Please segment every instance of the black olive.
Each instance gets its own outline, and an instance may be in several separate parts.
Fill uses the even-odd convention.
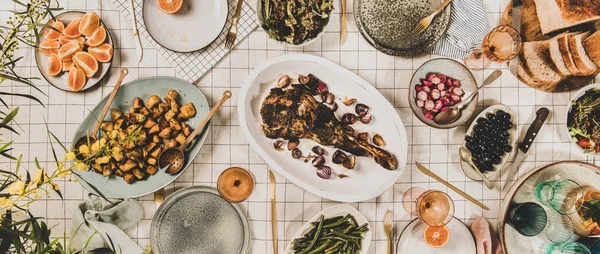
[[[504,151],[507,153],[510,153],[512,151],[513,147],[509,145],[507,145],[504,147]]]
[[[500,164],[501,160],[501,157],[497,156],[496,156],[492,159],[494,165],[495,164]]]
[[[473,137],[472,137],[468,135],[465,137],[465,141],[468,143],[472,142],[473,141]]]
[[[488,123],[488,120],[482,117],[483,118],[478,118],[477,121],[478,124],[483,124]]]

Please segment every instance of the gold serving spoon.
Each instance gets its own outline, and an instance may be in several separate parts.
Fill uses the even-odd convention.
[[[196,128],[188,137],[182,145],[178,147],[175,147],[164,150],[159,156],[158,162],[161,169],[166,168],[166,172],[170,174],[176,174],[182,169],[185,162],[185,157],[184,150],[204,128],[205,126],[212,117],[219,109],[232,95],[231,91],[227,90],[223,92],[223,96],[220,101],[216,104],[202,121]]]
[[[111,107],[112,102],[118,91],[120,87],[123,80],[129,73],[127,68],[120,68],[120,75],[109,97],[106,102],[98,120],[93,130],[89,134],[79,138],[75,144],[74,149],[77,155],[80,146],[86,144],[93,144],[97,139],[97,134],[109,108]]]

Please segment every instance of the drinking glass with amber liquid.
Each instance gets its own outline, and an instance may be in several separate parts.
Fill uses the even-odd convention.
[[[469,69],[477,70],[486,69],[489,65],[490,61],[501,63],[511,60],[519,54],[522,48],[522,39],[519,33],[511,26],[502,25],[497,27],[496,27],[486,34],[482,42],[481,48],[474,50],[472,54],[464,60],[465,64]]]
[[[446,193],[438,190],[427,190],[417,187],[413,187],[406,192],[403,197],[403,205],[406,211],[413,215],[417,216],[421,221],[428,225],[424,235],[425,240],[431,247],[442,247],[447,241],[449,237],[449,232],[445,226],[452,220],[455,209],[453,201]],[[428,229],[431,228],[438,228],[436,229]]]

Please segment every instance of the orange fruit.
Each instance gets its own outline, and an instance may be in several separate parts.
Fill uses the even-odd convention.
[[[97,28],[95,32],[93,32],[92,36],[91,34],[85,43],[89,46],[91,46],[95,47],[101,45],[105,41],[107,33],[106,32],[105,28],[102,26],[101,26]]]
[[[55,54],[52,54],[49,59],[48,74],[51,76],[55,76],[59,75],[62,71],[63,67],[62,62],[59,57]]]
[[[172,14],[178,12],[181,8],[183,5],[183,0],[157,0],[157,3],[160,10],[166,13]]]
[[[47,56],[51,56],[53,54],[58,54],[58,52],[60,47],[60,43],[57,41],[45,41],[41,43],[40,42],[39,48],[40,52],[45,55]]]
[[[47,32],[44,37],[47,41],[56,41],[61,35],[65,27],[63,23],[59,21],[54,21],[52,24],[52,28],[53,26],[56,30],[51,29],[47,28]]]
[[[64,30],[63,29],[63,34],[67,37],[71,39],[76,39],[76,38],[81,36],[81,33],[79,32],[79,28],[81,21],[82,18],[81,17],[74,20],[66,26]]]
[[[59,51],[58,49],[58,54],[59,58],[63,60],[67,60],[71,58],[74,54],[82,50],[82,49],[81,45],[77,42],[70,42],[60,47]]]
[[[58,39],[58,43],[59,41],[61,45],[64,45],[70,42],[74,42],[73,41],[77,42],[81,45],[83,45],[85,41],[85,38],[80,36],[81,37],[74,38],[76,39],[71,39],[65,36],[66,35],[61,35]]]
[[[85,36],[90,36],[97,30],[100,25],[100,19],[98,15],[94,12],[87,12],[82,18],[78,28],[79,32]]]
[[[99,65],[97,61],[93,56],[86,52],[78,52],[72,57],[73,61],[78,68],[82,69],[86,76],[88,77],[92,77],[98,71]]]
[[[68,85],[70,89],[74,91],[78,91],[82,89],[85,85],[86,81],[86,77],[84,72],[82,69],[78,68],[73,68],[69,71],[68,80]]]
[[[450,237],[449,231],[446,226],[439,227],[435,227],[427,226],[424,232],[424,239],[426,243],[432,247],[437,248],[439,248],[443,246],[448,242]]]
[[[75,66],[74,62],[71,60],[64,60],[66,61],[62,61],[63,66],[62,69],[63,72],[67,72],[74,68]]]
[[[88,53],[94,57],[97,61],[105,63],[110,61],[112,59],[113,53],[113,49],[112,45],[107,43],[104,43],[97,47],[89,47],[88,49]]]

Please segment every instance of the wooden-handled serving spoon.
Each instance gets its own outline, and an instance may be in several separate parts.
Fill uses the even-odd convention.
[[[120,87],[123,80],[129,73],[127,68],[120,68],[120,75],[110,95],[107,100],[95,126],[93,130],[89,134],[79,138],[75,144],[74,149],[77,155],[80,146],[86,144],[91,144],[95,142],[97,138],[97,134],[109,108],[110,108],[113,101]]]
[[[181,146],[167,149],[162,152],[159,156],[158,162],[161,169],[166,168],[166,172],[170,174],[176,174],[182,169],[185,162],[185,157],[184,150],[204,128],[207,123],[220,108],[232,95],[231,91],[227,90],[223,93],[223,96],[220,101],[216,104],[206,116],[203,120],[189,136]]]

